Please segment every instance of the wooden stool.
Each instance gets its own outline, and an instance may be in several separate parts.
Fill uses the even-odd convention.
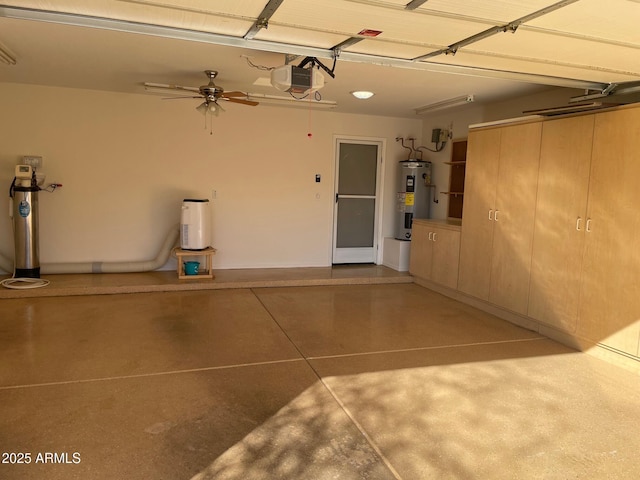
[[[214,278],[212,268],[212,256],[216,253],[216,249],[212,247],[207,247],[206,249],[200,250],[184,250],[180,248],[173,249],[177,259],[177,273],[179,279]],[[183,259],[185,257],[204,257],[204,269],[200,268],[198,274],[192,275],[186,275],[184,270]]]

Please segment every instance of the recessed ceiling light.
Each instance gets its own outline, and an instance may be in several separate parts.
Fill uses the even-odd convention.
[[[371,98],[374,94],[373,92],[367,91],[354,91],[350,93],[355,97],[359,99],[367,99]]]

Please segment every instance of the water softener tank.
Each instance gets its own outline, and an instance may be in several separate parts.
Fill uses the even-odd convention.
[[[40,278],[39,248],[38,231],[38,195],[39,187],[35,186],[19,186],[17,185],[13,187],[13,208],[12,212],[14,225],[15,261],[15,271],[14,276],[20,278]]]
[[[210,222],[211,218],[209,200],[207,199],[183,199],[182,209],[180,231],[181,248],[184,250],[203,250],[207,248],[211,245],[211,227]]]

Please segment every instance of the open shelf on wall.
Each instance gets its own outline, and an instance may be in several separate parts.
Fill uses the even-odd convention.
[[[466,165],[466,161],[467,139],[452,140],[451,160],[443,163],[450,165],[449,191],[440,193],[447,195],[449,200],[448,205],[448,218],[462,219],[462,215],[464,188]]]

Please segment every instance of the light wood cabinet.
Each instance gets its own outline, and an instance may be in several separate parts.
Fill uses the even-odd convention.
[[[537,184],[537,179],[542,123],[536,122],[471,131],[468,138],[467,169],[462,227],[458,289],[463,292],[518,313],[526,314],[527,310]]]
[[[636,181],[640,176],[640,163],[636,152],[640,145],[640,109],[628,109],[555,120],[544,122],[541,149],[528,316],[595,343],[599,343],[635,356],[639,355],[640,321],[640,256],[636,248],[630,248],[640,237],[640,218],[637,213],[640,195]]]
[[[587,210],[586,241],[583,265],[577,331],[579,335],[633,355],[639,356],[640,320],[640,250],[638,246],[640,232],[640,108],[629,108],[595,114],[594,136]]]
[[[640,360],[640,185],[640,107],[626,106],[599,112],[529,122],[472,129],[469,134],[466,169],[465,196],[461,233],[458,290],[505,310],[518,313],[571,335],[583,346],[598,344]]]
[[[498,172],[498,163],[500,152],[501,129],[492,129],[479,131],[470,131],[468,138],[468,142],[465,187],[465,203],[463,209],[458,289],[463,292],[475,297],[488,300],[489,296],[489,285],[488,278],[491,268],[491,251],[493,239],[493,215],[489,219],[489,213],[495,209],[496,184]]]
[[[575,332],[577,324],[580,288],[587,218],[587,203],[591,158],[594,116],[589,115],[547,121],[543,123],[538,180],[538,187],[531,270],[528,316],[537,320],[569,332]]]
[[[412,224],[410,257],[409,266],[409,271],[411,275],[426,279],[430,279],[431,268],[432,246],[429,235],[429,230],[426,224],[418,223],[415,219]]]
[[[414,220],[412,227],[410,262],[410,274],[434,282],[452,289],[457,288],[459,250],[460,246],[460,235],[459,226],[448,224],[444,222],[421,220]]]

